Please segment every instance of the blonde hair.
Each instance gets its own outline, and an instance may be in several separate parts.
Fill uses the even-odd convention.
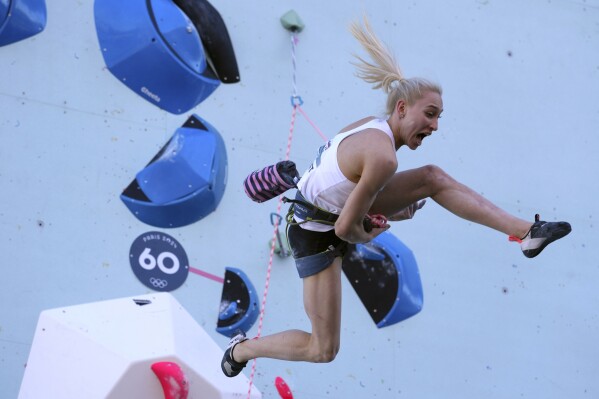
[[[410,78],[405,77],[394,56],[389,50],[378,38],[374,32],[366,16],[363,16],[363,25],[355,20],[350,26],[350,31],[371,58],[372,62],[368,62],[363,58],[354,54],[358,62],[351,62],[357,69],[356,76],[371,84],[373,89],[383,89],[387,95],[386,112],[388,116],[392,114],[398,101],[402,98],[409,106],[421,98],[424,93],[431,91],[442,94],[442,88],[437,84],[426,79],[416,77]]]

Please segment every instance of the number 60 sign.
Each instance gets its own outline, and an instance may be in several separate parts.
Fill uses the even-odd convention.
[[[129,257],[131,267],[133,272],[142,284],[153,290],[160,291],[172,291],[180,287],[185,281],[189,272],[188,258],[181,244],[174,238],[164,233],[154,231],[145,233],[136,238],[131,246]]]

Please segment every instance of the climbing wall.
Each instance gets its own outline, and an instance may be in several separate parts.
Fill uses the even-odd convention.
[[[253,203],[245,195],[241,182],[249,172],[285,158],[291,117],[292,65],[290,33],[281,27],[279,17],[293,7],[305,23],[296,46],[296,89],[310,118],[327,137],[362,116],[382,114],[385,97],[355,77],[350,54],[361,51],[346,27],[366,11],[378,35],[393,49],[407,76],[425,76],[444,85],[444,111],[439,130],[415,153],[402,148],[398,153],[400,170],[434,163],[510,212],[531,220],[537,212],[546,220],[568,220],[574,226],[571,235],[530,261],[503,235],[456,218],[430,200],[413,220],[394,224],[391,230],[413,253],[419,267],[424,299],[422,310],[412,318],[378,329],[349,282],[344,277],[341,352],[332,364],[311,364],[259,359],[253,381],[265,398],[280,398],[274,381],[281,376],[296,398],[511,398],[515,397],[582,398],[599,397],[597,337],[599,333],[597,228],[599,187],[592,178],[598,169],[599,127],[599,3],[595,1],[435,1],[325,2],[213,1],[227,26],[239,67],[240,83],[222,85],[195,107],[178,115],[164,110],[132,91],[108,70],[97,36],[93,1],[47,1],[47,25],[34,36],[0,47],[0,162],[0,244],[4,285],[0,292],[0,383],[3,397],[16,398],[19,393],[41,311],[154,293],[132,270],[130,256],[135,239],[154,230],[174,238],[186,252],[190,274],[172,294],[222,350],[229,339],[216,331],[226,267],[242,269],[255,286],[260,303],[270,258],[271,216],[277,202]],[[221,135],[227,152],[227,185],[216,209],[194,223],[174,228],[154,227],[135,218],[119,196],[193,113],[209,122]],[[291,259],[273,256],[263,335],[291,328],[310,328],[302,306],[302,287]],[[290,153],[301,172],[308,166],[323,138],[298,114]],[[257,323],[248,332],[256,335]]]
[[[231,381],[220,372],[218,365],[222,356],[222,350],[169,293],[156,293],[133,297],[116,299],[47,310],[41,313],[19,396],[20,399],[47,397],[66,398],[93,397],[113,399],[126,398],[159,398],[174,399],[199,398],[236,398],[248,393],[248,380],[242,376]],[[254,385],[250,397],[256,399],[262,397]]]

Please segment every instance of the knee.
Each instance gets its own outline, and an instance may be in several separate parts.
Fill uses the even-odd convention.
[[[329,363],[333,361],[338,353],[339,349],[338,347],[332,347],[330,348],[324,348],[319,352],[315,358],[315,362],[318,363]]]
[[[336,357],[339,351],[339,344],[328,344],[326,345],[319,345],[312,348],[310,357],[312,362],[317,363],[329,363],[333,361]]]
[[[422,167],[423,179],[426,185],[434,192],[435,192],[449,185],[453,179],[442,169],[435,165],[427,165]]]

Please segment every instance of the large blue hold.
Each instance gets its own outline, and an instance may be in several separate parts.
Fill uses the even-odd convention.
[[[224,195],[227,179],[227,156],[223,139],[214,127],[197,115],[193,115],[178,129],[167,143],[144,169],[137,173],[136,177],[121,195],[121,199],[133,214],[141,221],[152,226],[168,228],[178,227],[194,223],[215,210]]]
[[[96,29],[103,57],[109,70],[113,75],[137,94],[164,110],[176,114],[181,114],[193,108],[207,97],[218,87],[220,80],[215,70],[209,65],[196,20],[192,20],[188,15],[171,0],[96,0],[94,8]],[[214,23],[203,29],[225,29],[223,24]]]
[[[248,276],[240,269],[227,266],[225,275],[217,324],[216,331],[228,337],[232,337],[241,331],[245,333],[251,328],[257,319],[260,312],[257,293]]]
[[[45,29],[47,18],[47,13],[45,0],[0,0],[0,46],[7,45],[27,38],[37,34]]]
[[[375,238],[371,243],[365,244],[350,245],[348,252],[343,260],[343,271],[379,329],[394,324],[413,316],[421,311],[423,304],[423,292],[418,267],[414,256],[411,250],[390,232],[384,232]]]

